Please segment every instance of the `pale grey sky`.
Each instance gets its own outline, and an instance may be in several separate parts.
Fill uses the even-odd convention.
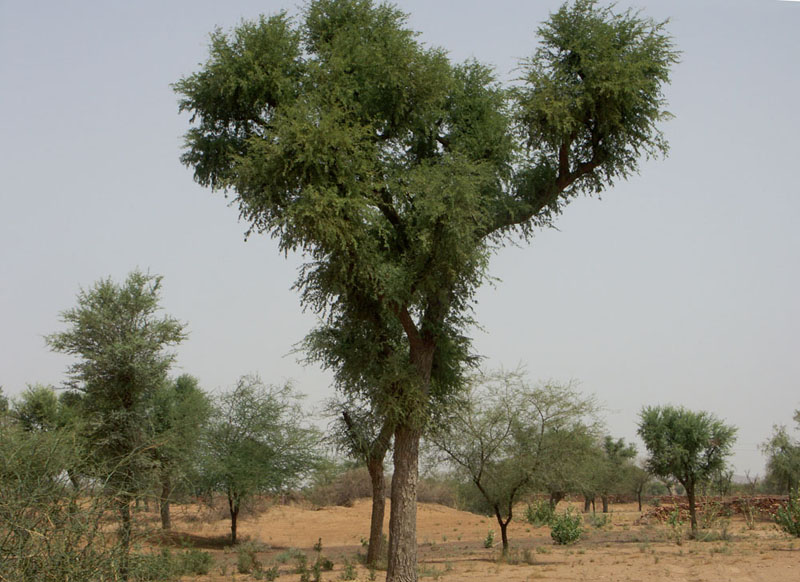
[[[492,274],[502,281],[478,293],[475,345],[490,367],[525,365],[532,379],[576,380],[606,403],[609,432],[635,440],[636,415],[643,405],[672,403],[711,411],[740,429],[734,462],[737,472],[763,473],[763,460],[757,449],[776,423],[791,424],[792,411],[800,406],[800,228],[800,195],[796,174],[800,128],[800,3],[774,0],[624,0],[618,6],[633,6],[659,21],[670,17],[669,29],[683,54],[667,93],[674,119],[663,127],[672,147],[669,159],[644,163],[640,175],[607,191],[602,198],[574,201],[552,230],[539,233],[530,245],[502,250],[492,261]],[[189,323],[190,339],[178,349],[178,370],[197,375],[206,389],[229,386],[243,373],[258,372],[271,383],[292,378],[313,404],[331,393],[327,376],[316,369],[304,369],[290,352],[314,322],[290,289],[300,258],[283,259],[272,240],[260,236],[243,243],[244,226],[223,198],[197,186],[178,159],[188,118],[179,115],[171,84],[206,60],[209,31],[283,9],[296,14],[298,3],[278,0],[50,1],[0,0],[0,385],[13,396],[35,381],[60,385],[69,359],[47,351],[42,336],[60,329],[58,312],[73,306],[78,289],[108,275],[120,280],[136,266],[165,276],[164,303],[167,312]],[[535,28],[561,2],[521,0],[400,0],[424,42],[446,48],[456,62],[471,57],[496,66],[501,78],[513,78],[515,63],[535,50]]]

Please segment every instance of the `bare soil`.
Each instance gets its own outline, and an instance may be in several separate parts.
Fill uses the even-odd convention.
[[[784,534],[766,519],[757,521],[752,530],[741,516],[716,519],[701,532],[709,541],[687,540],[677,543],[674,527],[653,518],[642,518],[635,504],[613,504],[609,524],[596,528],[587,514],[584,535],[574,546],[555,546],[546,527],[533,527],[524,521],[524,507],[520,507],[509,529],[511,553],[502,561],[496,520],[438,505],[418,504],[418,539],[420,554],[420,578],[447,581],[492,580],[519,582],[536,580],[579,581],[699,582],[800,581],[800,543]],[[366,552],[361,542],[368,536],[370,504],[365,498],[349,508],[339,507],[314,508],[298,505],[274,505],[239,520],[239,538],[250,545],[264,569],[277,565],[280,573],[278,580],[295,581],[301,578],[295,571],[297,549],[306,553],[309,564],[316,558],[313,546],[321,539],[323,555],[334,562],[334,571],[323,572],[322,580],[340,580],[346,563],[356,564],[357,580],[370,580],[370,572],[358,563],[358,555]],[[229,521],[222,510],[211,511],[201,506],[176,506],[173,513],[173,531],[167,536],[151,536],[151,544],[179,548],[189,546],[208,551],[215,557],[210,575],[184,578],[185,582],[249,581],[257,578],[237,571],[237,551],[228,545]],[[157,513],[139,514],[150,527],[157,526]],[[489,531],[495,531],[493,547],[483,547]],[[382,580],[386,574],[378,570],[374,579]],[[570,504],[562,502],[558,508],[561,512]]]

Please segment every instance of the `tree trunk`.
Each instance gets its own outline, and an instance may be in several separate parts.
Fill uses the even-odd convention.
[[[603,495],[601,496],[602,506],[602,512],[605,514],[609,512],[609,499],[608,495]]]
[[[689,486],[683,486],[685,487],[688,500],[691,525],[691,538],[696,540],[698,527],[697,522],[696,511],[695,488],[693,484]]]
[[[566,495],[562,492],[551,492],[549,501],[551,509],[555,511],[557,505]]]
[[[118,509],[120,517],[120,521],[119,538],[121,550],[120,569],[120,578],[124,581],[128,579],[129,569],[129,557],[132,529],[132,525],[131,502],[129,496],[121,496],[118,501]]]
[[[171,482],[169,476],[167,475],[163,477],[161,494],[159,502],[162,530],[171,530],[170,508],[171,486]]]
[[[231,541],[232,545],[235,545],[237,541],[237,522],[239,510],[240,508],[238,500],[237,500],[229,494],[228,496],[230,516],[231,518]]]
[[[382,553],[383,547],[383,524],[385,512],[385,484],[383,464],[383,458],[379,459],[372,459],[367,465],[371,480],[372,492],[372,507],[369,542],[366,561],[367,567],[374,567],[378,562]]]
[[[394,453],[394,473],[392,477],[388,559],[387,582],[416,582],[418,574],[417,569],[416,525],[416,500],[418,477],[418,463],[420,431],[401,423],[395,430]]]
[[[637,492],[638,510],[641,514],[642,510],[642,492],[643,491],[639,490]]]
[[[502,548],[502,556],[505,557],[507,556],[509,548],[509,542],[507,532],[507,528],[509,521],[505,521],[499,520],[500,530],[501,530]]]
[[[594,497],[591,497],[587,495],[585,495],[584,504],[584,513],[588,513],[594,506]]]

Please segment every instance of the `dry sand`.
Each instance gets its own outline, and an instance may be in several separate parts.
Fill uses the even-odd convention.
[[[800,582],[800,543],[780,532],[768,520],[756,522],[756,529],[748,529],[742,517],[719,521],[709,530],[719,541],[687,541],[676,545],[668,525],[644,520],[634,504],[612,506],[611,524],[598,529],[587,523],[587,532],[576,545],[554,546],[547,527],[535,528],[526,523],[522,506],[508,530],[512,548],[509,561],[501,561],[499,543],[490,549],[483,546],[489,530],[495,530],[495,542],[499,542],[499,529],[495,520],[433,504],[418,505],[418,540],[420,552],[420,578],[445,581],[494,580],[517,582],[537,580],[566,581],[629,581],[652,582],[666,580],[672,582],[727,581]],[[240,518],[239,536],[255,545],[258,559],[266,568],[279,563],[280,580],[297,581],[294,559],[278,563],[291,547],[304,551],[311,562],[315,557],[312,547],[321,537],[324,555],[334,561],[334,571],[323,573],[322,580],[339,580],[346,560],[356,564],[356,554],[363,552],[362,539],[368,536],[370,501],[361,499],[352,508],[332,507],[318,509],[296,506],[273,506],[257,514]],[[171,541],[176,547],[187,544],[213,553],[215,561],[210,575],[183,579],[200,582],[243,581],[255,579],[250,575],[236,572],[237,553],[228,547],[229,522],[220,509],[214,512],[186,506],[174,508]],[[358,565],[358,580],[370,580],[370,572]],[[376,580],[382,580],[386,574],[378,570]],[[155,526],[154,513],[145,519]],[[563,512],[567,503],[558,505]]]

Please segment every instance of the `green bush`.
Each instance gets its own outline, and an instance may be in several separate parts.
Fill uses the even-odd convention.
[[[800,537],[800,490],[797,490],[790,498],[786,505],[781,506],[777,511],[774,518],[777,525],[780,529],[789,534],[796,537]]]
[[[558,545],[567,545],[577,542],[580,538],[583,532],[582,523],[582,519],[580,515],[574,515],[571,510],[567,510],[564,514],[554,516],[550,524],[551,532],[551,537]]]
[[[554,517],[554,511],[549,502],[542,500],[536,502],[533,504],[528,504],[525,515],[526,520],[535,527],[539,527],[551,524]]]

